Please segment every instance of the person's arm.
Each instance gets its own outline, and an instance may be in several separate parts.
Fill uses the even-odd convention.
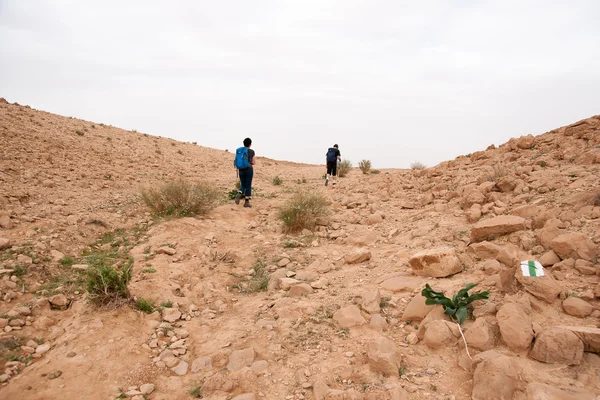
[[[251,165],[255,165],[256,163],[256,157],[254,154],[251,159]]]
[[[338,153],[337,160],[340,161],[341,161],[341,153],[338,149]]]

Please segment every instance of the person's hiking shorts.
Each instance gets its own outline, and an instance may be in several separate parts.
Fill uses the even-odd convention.
[[[335,162],[327,162],[327,174],[334,176],[338,175],[337,174],[337,161],[333,161]]]

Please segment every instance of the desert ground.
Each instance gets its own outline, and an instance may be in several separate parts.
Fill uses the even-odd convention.
[[[524,136],[423,169],[384,169],[375,174],[354,168],[336,185],[324,186],[324,165],[299,164],[260,157],[260,143],[255,143],[258,159],[255,169],[253,208],[244,208],[227,198],[237,180],[232,150],[203,148],[201,135],[191,144],[41,111],[0,99],[0,399],[258,399],[449,400],[453,399],[578,400],[600,399],[600,247],[600,115],[545,133]],[[216,207],[204,215],[178,218],[156,216],[141,199],[141,190],[179,179],[209,182],[223,196]],[[110,252],[115,267],[133,261],[133,274],[129,283],[130,299],[100,307],[90,302],[86,278],[97,255]],[[283,231],[278,212],[299,189],[323,195],[330,213],[312,229],[288,234]],[[440,305],[426,305],[421,292],[427,284],[450,297],[469,283],[479,284],[470,293],[489,291],[489,299],[474,301],[461,330]],[[544,265],[544,276],[525,277],[519,264],[528,259]],[[152,306],[140,309],[141,299]]]

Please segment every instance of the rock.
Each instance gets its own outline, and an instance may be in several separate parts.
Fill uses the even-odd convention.
[[[70,303],[70,300],[63,294],[58,294],[53,296],[48,299],[51,306],[51,308],[63,310],[67,309]]]
[[[413,345],[417,344],[419,341],[419,339],[416,333],[415,332],[411,332],[406,336],[405,341],[410,344]]]
[[[583,341],[575,334],[567,329],[557,328],[554,328],[544,331],[537,336],[535,343],[531,352],[531,357],[539,361],[552,364],[556,363],[572,365],[579,365],[583,357],[584,347]]]
[[[52,372],[47,375],[48,379],[52,380],[57,378],[61,376],[62,375],[62,371],[58,370],[53,372]]]
[[[580,259],[576,260],[574,268],[580,273],[584,275],[594,275],[597,273],[598,269],[594,265],[592,262]]]
[[[292,278],[285,277],[279,279],[279,284],[280,288],[284,290],[288,290],[292,288],[291,287],[301,283],[299,280]]]
[[[192,373],[196,373],[202,370],[208,370],[208,371],[212,370],[212,358],[207,356],[203,356],[196,359],[192,362],[191,371]]]
[[[485,201],[485,195],[477,189],[473,188],[466,193],[461,200],[461,206],[463,210],[469,209],[472,205],[477,204],[483,204]]]
[[[425,305],[426,298],[419,293],[412,298],[412,299],[404,311],[401,318],[403,320],[420,321],[424,319],[427,315],[434,307],[429,305]]]
[[[482,353],[475,358],[484,355],[483,361],[479,362],[476,367],[473,378],[473,383],[472,400],[478,400],[501,399],[512,399],[519,379],[519,372],[515,364],[508,356],[501,355],[491,350],[488,352]],[[485,358],[485,353],[493,353],[486,356]]]
[[[270,292],[277,290],[281,287],[281,279],[287,279],[286,276],[286,272],[288,272],[284,269],[279,269],[270,274],[269,279],[268,286],[267,290]]]
[[[14,327],[20,327],[25,325],[25,321],[24,321],[21,319],[11,319],[13,320],[9,320],[9,326]]]
[[[367,354],[370,368],[376,373],[380,373],[386,376],[398,376],[398,369],[401,364],[401,358],[398,348],[394,342],[382,336],[380,336],[369,343]]]
[[[518,282],[523,285],[524,289],[536,297],[548,303],[552,303],[561,292],[562,290],[558,282],[547,273],[547,270],[545,276],[537,277],[529,277],[523,276],[520,268],[516,268],[515,275]]]
[[[377,288],[366,291],[363,296],[362,308],[366,311],[371,314],[378,314],[380,311],[380,306],[381,298],[380,293],[378,288]]]
[[[418,278],[407,276],[397,276],[385,280],[381,283],[381,287],[386,290],[394,292],[399,292],[406,291],[411,292],[421,285],[423,281],[422,278]]]
[[[232,398],[234,399],[231,400],[255,400],[256,398],[254,394],[252,393],[243,393],[245,394],[240,394]]]
[[[354,305],[350,305],[337,310],[333,315],[333,319],[343,328],[348,328],[364,324],[367,322],[360,312],[359,308]]]
[[[294,286],[292,286],[288,292],[289,297],[299,297],[306,296],[314,292],[313,288],[307,283],[301,283]]]
[[[139,389],[142,394],[146,394],[147,395],[151,394],[154,390],[155,389],[155,385],[150,383],[146,384],[142,384]]]
[[[285,267],[286,265],[290,264],[291,260],[289,258],[285,257],[278,261],[277,266],[281,268]]]
[[[471,242],[478,242],[525,229],[526,227],[524,218],[517,216],[505,215],[504,215],[482,220],[474,225],[471,231]]]
[[[583,259],[591,262],[597,254],[597,247],[592,240],[582,233],[576,232],[578,233],[568,233],[560,235],[554,238],[551,243],[551,247],[561,259],[571,258],[578,259]]]
[[[419,324],[419,328],[417,332],[417,335],[420,340],[424,339],[425,332],[428,325],[430,322],[438,320],[444,320],[448,321],[451,319],[446,315],[444,313],[444,308],[440,305],[436,305]]]
[[[527,395],[527,400],[595,400],[596,396],[592,393],[586,391],[582,389],[573,388],[565,389],[556,388],[546,384],[538,382],[532,382],[527,385],[526,393]]]
[[[7,318],[0,318],[0,329],[5,328],[9,323],[9,319]]]
[[[504,342],[511,350],[520,351],[529,348],[534,336],[531,317],[527,312],[520,304],[509,302],[501,306],[496,315],[502,338]]]
[[[261,372],[267,369],[268,367],[268,362],[265,360],[257,360],[259,361],[254,361],[250,367],[250,369],[254,372]]]
[[[463,267],[455,253],[454,249],[447,247],[421,251],[410,257],[409,262],[413,272],[417,275],[431,277],[446,277],[462,271]]]
[[[452,332],[451,328],[449,326],[450,322],[441,320],[436,320],[429,323],[425,329],[424,340],[425,344],[431,348],[436,349],[441,347],[454,345],[456,342],[456,338]]]
[[[369,322],[370,327],[375,330],[378,331],[386,331],[388,326],[387,322],[385,318],[379,314],[374,314]]]
[[[557,254],[552,250],[550,250],[542,255],[538,260],[541,264],[543,267],[551,266],[560,262],[561,260]]]
[[[29,307],[21,306],[20,307],[16,307],[14,310],[18,315],[27,316],[31,315],[31,310]]]
[[[174,248],[166,246],[165,246],[158,248],[156,251],[157,254],[175,255],[177,251]]]
[[[54,320],[48,317],[44,316],[40,316],[33,321],[33,327],[37,329],[43,329],[41,330],[47,329],[55,325],[56,323]]]
[[[584,345],[584,351],[589,352],[600,353],[600,329],[598,328],[579,326],[558,326],[557,328],[565,329],[571,331],[581,339]]]
[[[187,373],[188,369],[188,363],[185,361],[180,361],[178,365],[176,367],[172,368],[172,370],[176,375],[181,376],[185,375]]]
[[[490,350],[495,347],[495,337],[493,332],[491,328],[487,322],[482,318],[478,318],[473,325],[470,326],[464,333],[465,339],[469,347],[478,350],[483,351]]]
[[[320,377],[314,382],[312,386],[313,388],[313,395],[315,400],[325,400],[327,396],[330,389],[329,389],[324,378]]]
[[[5,215],[4,216],[0,216],[0,227],[4,229],[8,230],[13,228],[13,223],[9,216]]]
[[[588,316],[594,311],[594,307],[586,301],[576,297],[570,296],[563,301],[562,304],[563,309],[567,314],[581,318],[584,318]]]
[[[0,377],[0,383],[4,383],[8,381],[10,378],[11,377],[7,374],[1,374]]]
[[[54,261],[58,262],[65,258],[65,256],[62,252],[53,249],[50,252],[51,255],[54,260]]]
[[[87,264],[75,264],[70,267],[75,270],[86,271],[89,267],[89,265]]]
[[[500,262],[494,259],[489,259],[483,262],[482,268],[487,275],[494,275],[500,272],[502,268],[502,266]]]
[[[367,221],[366,221],[368,225],[374,225],[379,223],[383,221],[383,218],[381,214],[377,213],[367,216]]]
[[[371,252],[367,249],[357,249],[350,253],[345,255],[344,259],[347,264],[355,264],[363,262],[371,259]]]
[[[2,237],[0,237],[0,250],[2,250],[6,249],[10,247],[10,239]]]
[[[316,269],[318,273],[324,274],[334,269],[335,268],[332,262],[328,260],[317,260],[315,261],[309,265],[308,269]]]
[[[238,371],[245,367],[250,367],[254,361],[255,355],[254,349],[252,347],[244,349],[233,351],[229,358],[229,361],[227,367],[228,371]]]
[[[36,353],[39,354],[43,354],[49,351],[51,347],[50,344],[45,343],[41,345],[39,345],[36,349]]]
[[[174,308],[164,308],[162,311],[162,320],[170,323],[177,321],[181,318],[181,313],[178,309]]]

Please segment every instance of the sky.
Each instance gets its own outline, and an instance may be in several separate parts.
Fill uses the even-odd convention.
[[[600,113],[600,2],[596,0],[440,0],[436,1],[320,0],[187,1],[179,0],[0,0],[0,97],[46,111],[210,147],[233,150],[250,136],[257,155],[282,160],[322,164],[328,147],[337,142],[344,160],[371,160],[374,168],[407,168],[416,160],[429,166],[528,134],[538,134]]]

